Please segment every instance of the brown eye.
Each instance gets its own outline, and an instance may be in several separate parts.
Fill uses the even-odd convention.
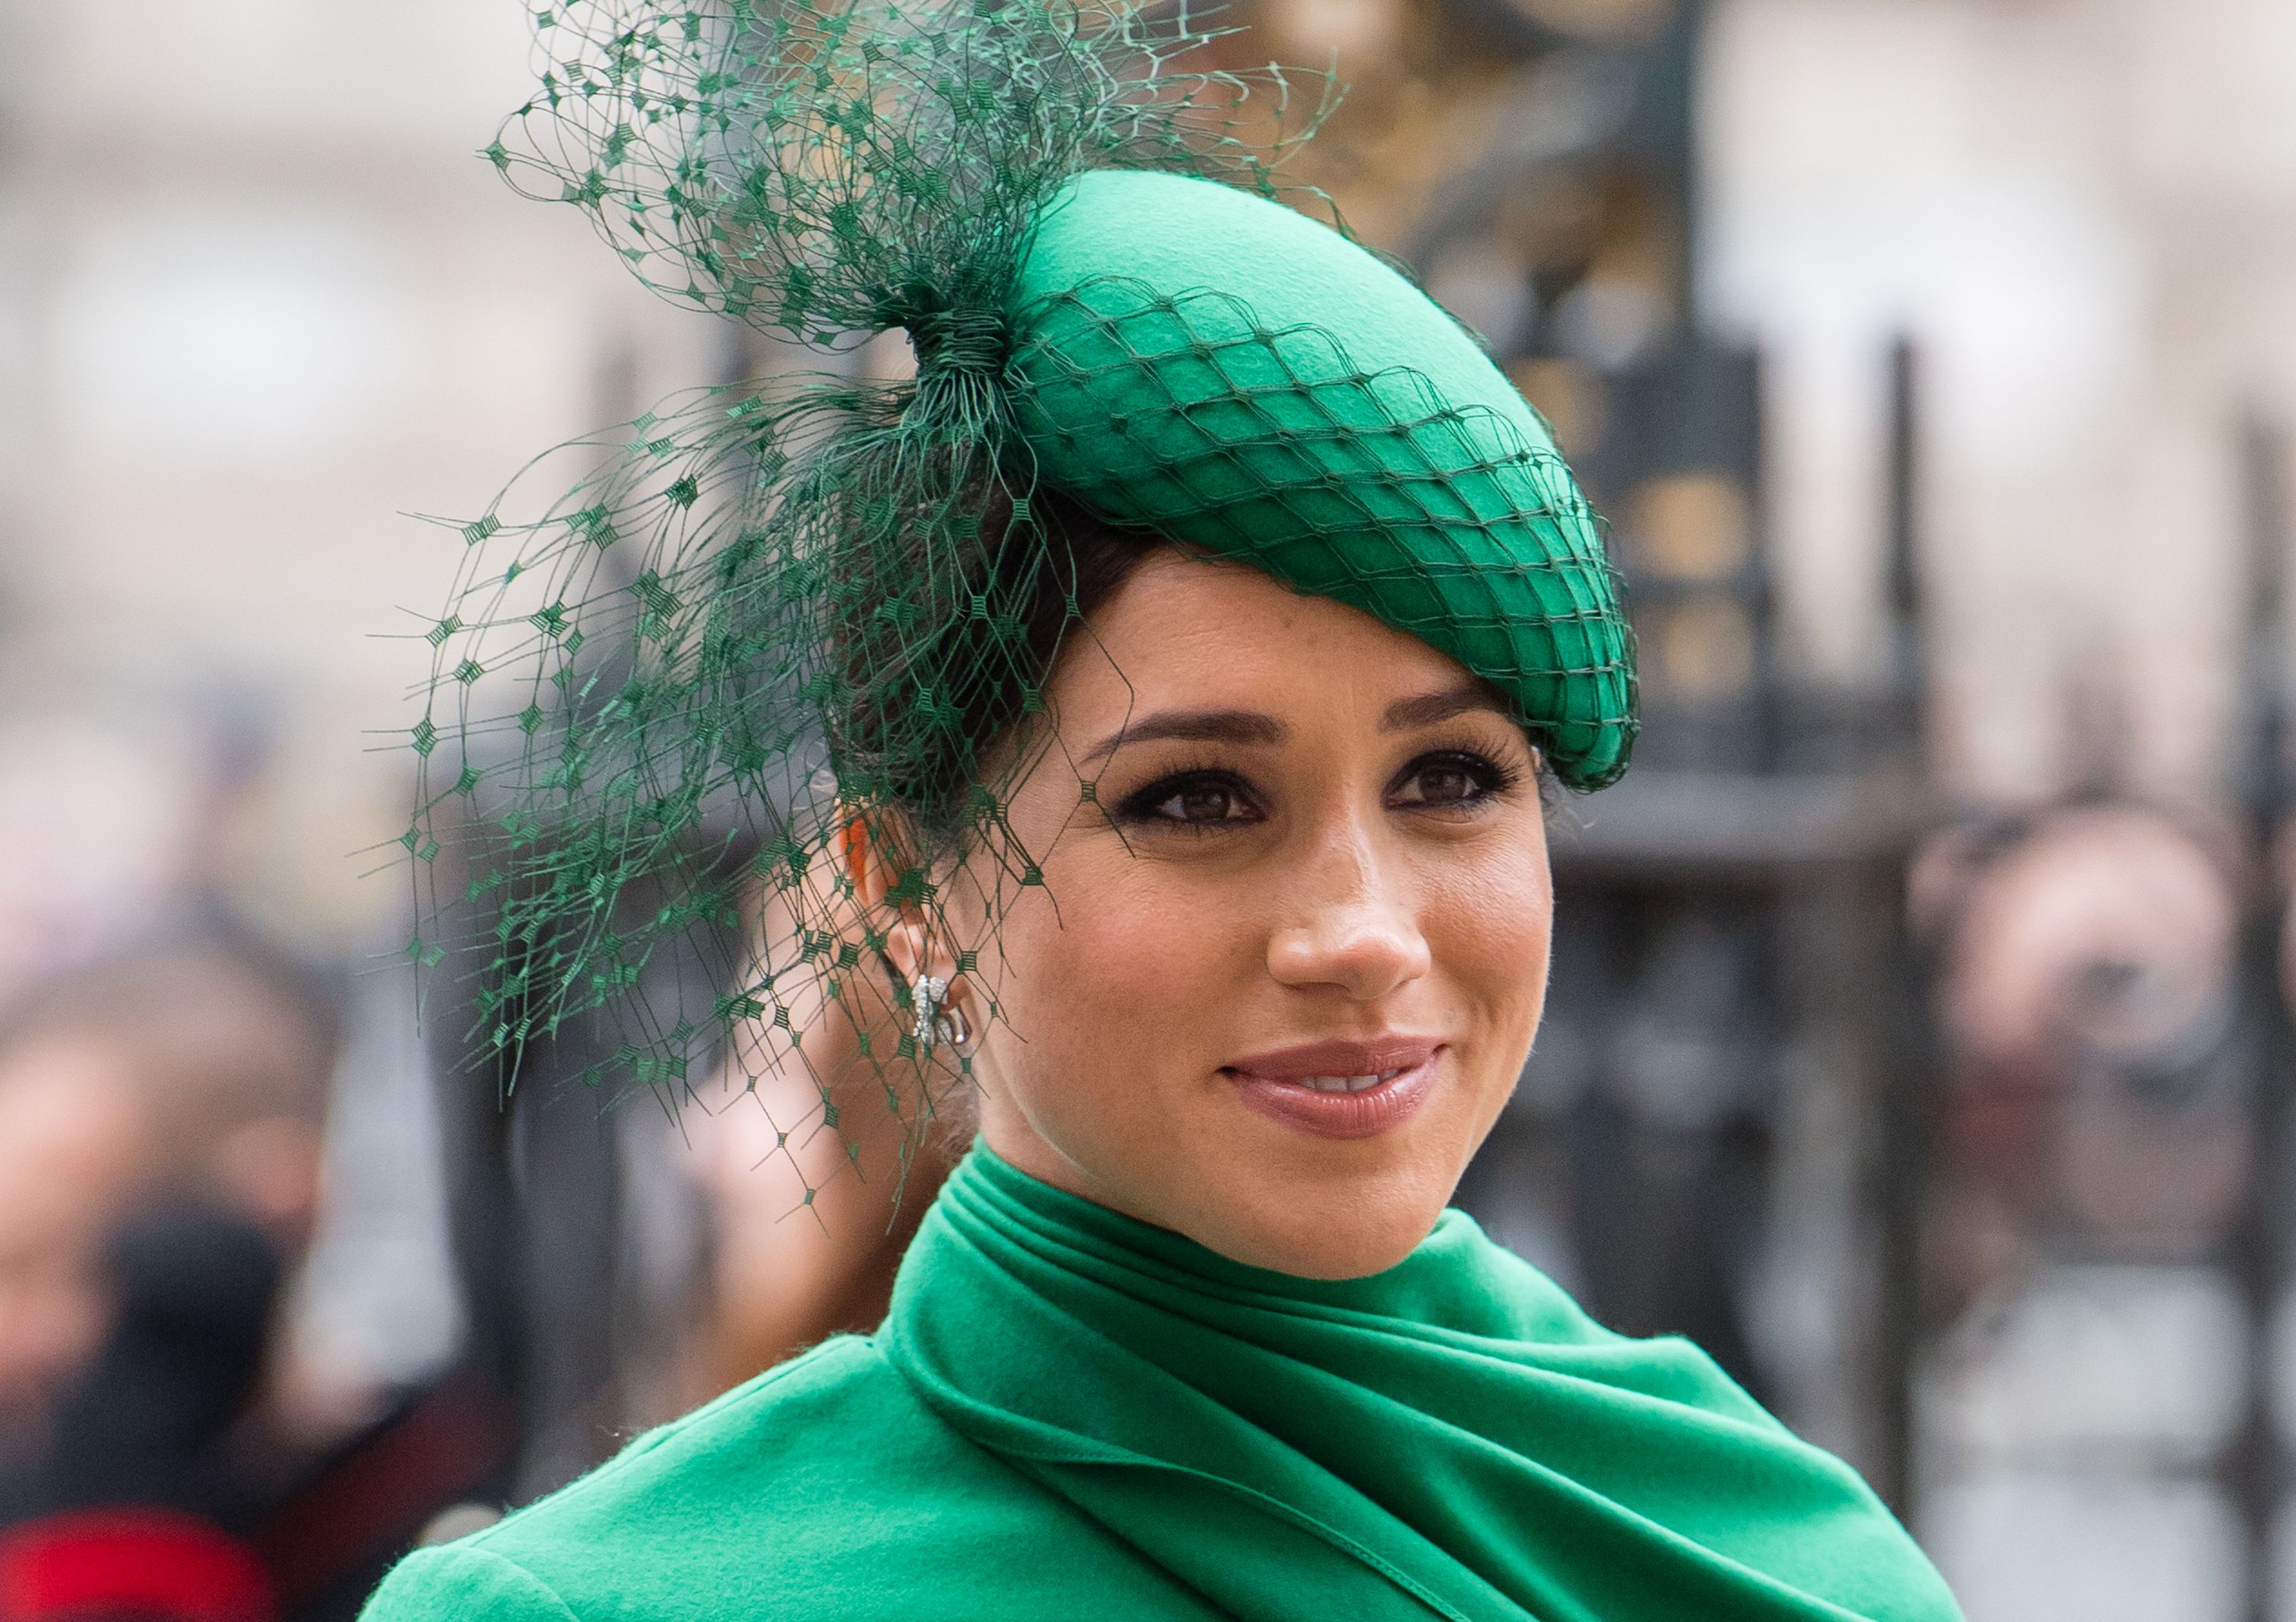
[[[1217,782],[1198,782],[1175,792],[1156,807],[1156,814],[1169,820],[1198,823],[1231,821],[1239,809],[1236,795],[1229,786]]]
[[[1118,808],[1118,820],[1207,829],[1260,821],[1261,811],[1244,784],[1226,773],[1194,772],[1168,776],[1127,798]]]
[[[1429,803],[1453,803],[1471,798],[1480,791],[1480,786],[1464,770],[1448,766],[1431,767],[1421,774],[1418,781],[1421,798]]]
[[[1505,786],[1505,775],[1496,765],[1475,755],[1446,754],[1422,758],[1406,769],[1390,798],[1397,803],[1415,807],[1453,808],[1476,806]]]

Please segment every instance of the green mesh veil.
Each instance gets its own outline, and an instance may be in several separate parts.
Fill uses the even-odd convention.
[[[851,1109],[883,1110],[920,1139],[965,1073],[882,967],[884,911],[863,905],[838,851],[852,824],[900,856],[892,900],[937,919],[951,863],[961,863],[987,917],[1042,877],[1002,817],[1005,789],[1037,763],[1047,650],[1080,630],[1069,512],[1242,557],[1302,590],[1337,597],[1438,645],[1508,696],[1564,782],[1597,788],[1623,771],[1635,725],[1631,645],[1594,517],[1537,419],[1472,340],[1392,270],[1337,231],[1274,201],[1283,140],[1246,142],[1240,130],[1313,127],[1323,95],[1293,108],[1286,79],[1183,72],[1178,61],[1213,36],[1187,13],[1037,0],[714,0],[694,6],[579,0],[536,13],[542,87],[488,152],[522,193],[582,208],[644,283],[668,296],[830,353],[900,327],[916,353],[914,380],[871,384],[824,372],[695,392],[537,463],[462,534],[467,550],[448,611],[432,623],[417,814],[407,834],[424,922],[411,953],[468,987],[480,1058],[504,1061],[575,1024],[604,1034],[588,1077],[612,1095],[650,1086],[678,1099],[718,1056],[810,1073],[816,1106],[781,1136],[846,1132]],[[994,945],[954,942],[961,972]]]

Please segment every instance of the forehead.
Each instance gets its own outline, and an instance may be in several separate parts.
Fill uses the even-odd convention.
[[[1376,709],[1402,698],[1455,689],[1475,679],[1450,656],[1342,602],[1300,594],[1250,566],[1160,549],[1146,559],[1098,613],[1054,678],[1053,693],[1062,717],[1084,719],[1168,705],[1249,707],[1274,711],[1331,707],[1351,698]]]

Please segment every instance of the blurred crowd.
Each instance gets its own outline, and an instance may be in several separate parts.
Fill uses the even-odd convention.
[[[365,963],[327,958],[266,927],[199,862],[241,799],[226,782],[197,801],[109,918],[90,912],[83,890],[55,917],[22,905],[6,921],[27,944],[0,991],[0,1618],[295,1619],[351,1617],[390,1561],[417,1543],[458,1536],[592,1464],[637,1428],[688,1408],[831,1332],[870,1328],[882,1313],[898,1257],[948,1160],[947,1142],[908,1154],[899,1134],[824,1130],[813,1075],[836,1076],[840,1054],[816,1047],[808,1066],[777,1067],[769,1028],[675,1116],[640,1104],[616,1113],[544,1069],[512,1102],[459,1066],[460,1022],[436,1007],[421,1044],[414,980],[381,954]],[[774,1121],[812,1126],[793,1143]],[[85,758],[108,758],[93,727]]]

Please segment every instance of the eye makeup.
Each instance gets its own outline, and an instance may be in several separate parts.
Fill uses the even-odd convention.
[[[1122,797],[1111,809],[1111,819],[1123,826],[1181,829],[1199,833],[1263,822],[1267,814],[1261,797],[1242,775],[1230,768],[1206,765],[1167,771],[1143,787]]]
[[[1268,798],[1246,775],[1233,767],[1206,762],[1170,768],[1117,799],[1110,808],[1111,819],[1119,826],[1144,829],[1183,829],[1198,833],[1228,831],[1263,823],[1269,814]],[[1382,798],[1390,810],[1456,814],[1472,812],[1516,789],[1524,778],[1524,769],[1496,759],[1480,749],[1456,747],[1422,751],[1405,763],[1390,780]]]
[[[1456,811],[1474,809],[1512,791],[1521,781],[1520,772],[1477,750],[1453,749],[1425,752],[1406,764],[1391,782],[1386,796],[1389,805],[1413,809]]]

